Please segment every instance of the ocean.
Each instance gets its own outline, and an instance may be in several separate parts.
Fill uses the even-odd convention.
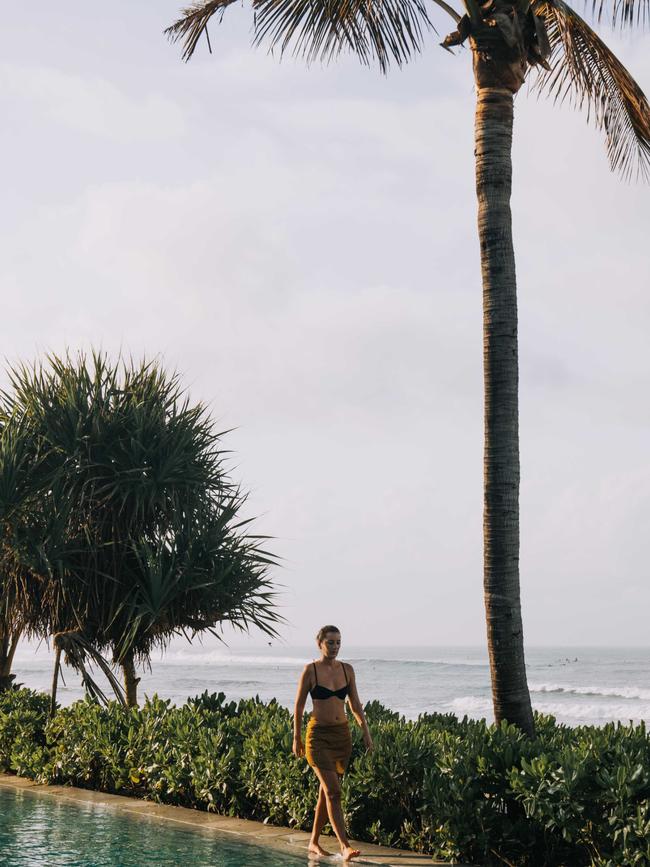
[[[584,724],[601,725],[611,721],[650,721],[650,648],[560,647],[528,648],[526,652],[528,679],[534,708],[572,726]],[[458,716],[492,719],[489,667],[484,647],[343,647],[340,658],[354,664],[361,701],[376,700],[412,720],[424,712],[454,713]],[[275,697],[282,705],[292,708],[297,681],[303,665],[315,658],[314,647],[288,647],[274,642],[272,646],[256,644],[246,648],[238,647],[175,644],[164,656],[154,655],[151,670],[141,671],[140,696],[157,694],[178,704],[204,691],[223,691],[230,700],[258,695],[264,701]],[[50,690],[53,655],[44,647],[22,646],[18,651],[13,668],[18,682],[35,689]],[[61,704],[68,704],[84,695],[78,674],[64,666],[58,694]]]

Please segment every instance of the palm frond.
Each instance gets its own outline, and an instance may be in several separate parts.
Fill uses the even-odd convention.
[[[354,53],[365,66],[377,61],[382,72],[386,72],[392,60],[400,66],[421,50],[424,43],[424,31],[435,30],[422,0],[326,0],[316,3],[311,0],[263,0],[254,3],[255,15],[255,45],[268,41],[271,48],[278,46],[283,54],[293,44],[292,53],[310,62],[317,60],[329,61],[343,51]]]
[[[190,6],[181,10],[181,17],[172,25],[166,29],[165,33],[173,43],[182,41],[183,47],[182,59],[187,61],[191,58],[201,37],[205,33],[207,38],[207,26],[213,17],[217,15],[217,22],[221,21],[227,7],[232,4],[235,0],[199,0]]]
[[[430,19],[424,0],[252,0],[254,16],[254,45],[267,43],[271,50],[278,47],[282,55],[287,49],[310,62],[316,60],[328,61],[343,51],[354,53],[366,66],[376,61],[384,73],[392,62],[401,65],[423,49],[425,32],[435,29]],[[183,59],[189,60],[213,15],[220,19],[233,0],[202,0],[183,10],[181,18],[165,31],[173,42],[181,41],[183,45]],[[433,0],[457,22],[461,16],[444,0]]]
[[[646,26],[650,19],[650,0],[592,0],[592,9],[598,20],[609,20],[611,26],[616,27]]]
[[[93,699],[107,705],[109,700],[99,684],[92,675],[90,665],[95,664],[104,675],[114,692],[119,704],[126,705],[123,688],[113,672],[110,665],[96,649],[91,641],[81,633],[77,631],[64,632],[53,635],[53,644],[64,652],[67,664],[80,673],[87,692]]]
[[[586,108],[588,119],[605,132],[607,152],[611,167],[627,179],[634,175],[650,179],[650,104],[641,89],[621,62],[581,17],[562,0],[538,0],[532,8],[544,17],[551,48],[550,71],[541,72],[535,86],[561,102],[568,99],[580,108]]]

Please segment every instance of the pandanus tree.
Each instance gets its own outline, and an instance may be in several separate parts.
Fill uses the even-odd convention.
[[[577,106],[584,106],[605,134],[611,167],[624,175],[647,174],[650,163],[650,110],[646,98],[627,70],[580,15],[562,0],[466,0],[461,14],[444,0],[431,1],[454,20],[456,28],[442,43],[445,48],[470,43],[476,89],[475,144],[479,236],[482,268],[484,324],[484,591],[495,720],[506,719],[531,734],[534,726],[525,668],[519,584],[519,479],[517,297],[510,211],[513,98],[522,85],[531,66],[539,69],[538,87],[556,97],[572,96]],[[330,60],[344,50],[353,53],[366,65],[376,62],[384,73],[392,62],[402,65],[422,49],[433,26],[425,0],[252,0],[254,42],[284,51],[291,48],[307,60]],[[166,31],[172,40],[182,42],[184,59],[190,59],[204,34],[210,48],[207,27],[213,17],[219,21],[233,0],[200,0],[182,11],[181,18]],[[599,0],[598,17],[609,16],[613,24],[630,25],[646,20],[649,0]]]
[[[268,571],[274,560],[262,549],[260,537],[248,534],[241,512],[245,497],[227,475],[219,435],[204,405],[191,405],[176,375],[168,376],[157,363],[111,363],[97,353],[90,358],[48,358],[47,363],[10,370],[11,387],[4,396],[6,414],[21,418],[33,461],[41,455],[42,463],[38,521],[16,526],[11,541],[14,563],[7,589],[14,609],[30,635],[52,637],[56,655],[53,695],[61,652],[80,671],[89,690],[102,699],[102,692],[89,673],[88,663],[99,664],[111,681],[110,671],[98,654],[108,652],[123,671],[126,703],[137,704],[136,662],[147,664],[154,647],[164,648],[175,634],[217,633],[225,622],[244,630],[254,626],[273,636],[279,619]]]

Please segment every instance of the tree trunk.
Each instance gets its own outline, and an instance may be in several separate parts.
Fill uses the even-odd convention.
[[[11,674],[11,670],[15,653],[18,646],[21,635],[20,630],[4,632],[4,630],[0,632],[0,693],[10,688],[15,675]]]
[[[136,677],[136,673],[135,668],[133,654],[129,653],[123,660],[121,664],[123,669],[126,701],[128,707],[138,707],[137,693],[137,689],[140,678]]]
[[[497,723],[506,720],[532,736],[534,726],[525,668],[519,582],[519,470],[517,305],[515,268],[510,208],[513,95],[509,89],[498,87],[477,87],[475,143],[478,222],[482,268],[484,323],[484,388],[485,392],[484,487],[484,591],[494,711]]]
[[[54,717],[56,710],[56,700],[58,684],[58,680],[60,669],[61,648],[55,637],[54,641],[55,655],[55,660],[52,685],[50,707],[50,718]]]

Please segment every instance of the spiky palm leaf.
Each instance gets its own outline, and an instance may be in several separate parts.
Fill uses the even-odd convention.
[[[174,634],[194,635],[206,630],[216,635],[224,623],[245,630],[253,626],[272,637],[277,637],[276,625],[284,620],[275,610],[276,595],[266,570],[278,561],[260,547],[260,538],[242,533],[242,523],[236,520],[244,501],[238,491],[225,502],[205,506],[188,517],[183,517],[154,541],[142,540],[134,543],[131,557],[124,559],[125,579],[131,591],[115,612],[114,635],[121,631],[120,640],[115,646],[115,656],[119,661],[132,649],[145,658],[153,646],[164,648]]]
[[[309,62],[319,59],[327,62],[344,50],[353,53],[367,66],[376,60],[383,72],[394,62],[400,66],[422,50],[427,31],[435,31],[424,0],[319,0],[251,0],[254,16],[254,44],[266,43],[272,51],[276,46],[283,53],[289,49]],[[226,9],[234,0],[203,0],[184,9],[181,17],[165,31],[170,40],[183,43],[183,58],[189,61],[213,16],[220,22]],[[443,0],[433,0],[457,21],[460,16]]]
[[[608,157],[612,168],[628,178],[635,171],[646,178],[650,175],[650,106],[640,87],[613,53],[580,16],[562,0],[543,0],[534,4],[534,9],[544,17],[551,48],[551,70],[540,73],[536,86],[561,101],[568,97],[580,108],[586,108],[588,119],[593,118],[598,128],[604,130]]]
[[[253,42],[257,45],[266,43],[271,50],[279,46],[282,54],[293,45],[293,52],[311,61],[318,59],[328,61],[342,51],[353,53],[366,65],[376,59],[384,73],[392,62],[402,65],[423,49],[426,32],[435,31],[426,4],[420,0],[252,0],[254,19]],[[226,10],[235,0],[197,0],[182,11],[180,18],[164,31],[172,42],[182,42],[182,58],[187,61],[192,57],[203,34],[209,47],[208,26],[213,19],[220,23]],[[613,25],[628,26],[645,23],[650,16],[650,0],[593,0],[593,9],[598,18],[609,19]],[[463,0],[462,6],[476,23],[481,5],[478,0]],[[458,23],[463,15],[444,0],[432,0]],[[513,5],[525,13],[531,4],[528,0],[517,0]]]
[[[110,665],[97,650],[92,641],[81,632],[75,630],[53,635],[53,645],[64,653],[66,663],[80,674],[87,693],[90,697],[104,704],[108,704],[109,700],[102,688],[93,675],[92,666],[96,666],[102,673],[110,685],[118,700],[122,705],[126,704],[124,691],[119,681],[116,677]]]

